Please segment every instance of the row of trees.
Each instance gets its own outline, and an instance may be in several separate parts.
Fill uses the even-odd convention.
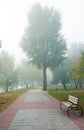
[[[84,48],[84,44],[80,43],[73,43],[75,44],[71,44],[73,45],[69,48],[67,54],[68,52],[68,56],[67,58],[59,67],[54,69],[53,71],[52,69],[53,78],[52,82],[53,84],[57,84],[61,82],[64,87],[64,89],[68,88],[66,86],[66,84],[69,84],[74,83],[76,90],[78,87],[82,87],[84,82],[84,51],[83,53]]]
[[[29,64],[28,63],[26,60],[22,61],[21,65],[19,65],[15,66],[13,55],[12,57],[8,52],[2,51],[0,54],[0,88],[3,88],[7,93],[8,89],[18,88],[19,85],[23,87],[24,88],[32,87],[36,85],[42,86],[42,71],[36,68],[36,67]],[[66,84],[72,82],[75,84],[75,88],[79,87],[78,86],[82,87],[84,80],[84,51],[82,54],[81,52],[80,58],[77,59],[77,61],[72,62],[73,58],[75,58],[75,56],[69,59],[68,57],[60,66],[52,69],[51,67],[53,78],[52,83],[55,84],[57,84],[61,82],[64,87],[65,90],[66,88]]]
[[[17,65],[16,67],[13,56],[11,56],[8,52],[4,51],[3,50],[0,54],[0,89],[2,89],[6,91],[7,93],[9,89],[14,89],[14,88],[18,89],[19,86],[22,86],[24,88],[28,88],[30,85],[30,87],[32,86],[33,88],[33,84],[37,83],[35,84],[38,85],[42,85],[42,72],[35,67],[27,64],[25,60],[23,61],[22,61],[21,65]]]
[[[23,86],[21,87],[26,88],[31,87],[36,85],[42,86],[42,71],[36,68],[36,67],[29,64],[28,64],[27,60],[22,61],[21,65],[15,65],[13,56],[11,56],[8,52],[2,51],[0,54],[0,87],[4,89],[7,93],[8,89],[18,88],[18,86]],[[64,62],[57,67],[52,69],[51,67],[51,69],[53,77],[52,83],[55,84],[57,84],[61,82],[63,85],[65,90],[67,88],[66,85],[68,83],[72,83],[72,81],[75,85],[75,88],[79,87],[78,86],[82,87],[84,80],[84,52],[81,53],[81,52],[84,47],[84,44],[81,44],[80,44],[79,48],[78,46],[78,51],[72,50],[73,46],[72,44],[72,48],[69,48],[68,53],[72,51],[72,58],[71,55],[67,58]],[[79,54],[78,59],[75,56],[76,53]],[[50,76],[48,73],[48,80]],[[73,53],[74,51],[74,55],[73,57]],[[81,45],[82,45],[82,49],[81,46]]]

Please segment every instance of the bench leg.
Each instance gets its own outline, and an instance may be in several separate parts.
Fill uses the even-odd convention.
[[[62,106],[61,108],[62,103],[61,101],[60,106],[61,111],[62,110]]]
[[[71,108],[69,106],[67,109],[67,113],[68,117],[70,117],[70,113],[69,113]]]
[[[83,110],[79,104],[77,107],[78,113],[80,113],[81,118],[83,114]]]
[[[70,113],[69,112],[71,108],[69,106],[67,109],[67,113],[68,117],[70,117]],[[62,105],[63,105],[61,101],[60,106],[60,110],[62,110]]]

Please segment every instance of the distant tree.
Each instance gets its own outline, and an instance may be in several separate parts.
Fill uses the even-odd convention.
[[[0,49],[2,46],[2,40],[0,40]]]
[[[14,85],[16,83],[17,83],[18,80],[16,79],[18,79],[17,76],[17,75],[14,64],[14,60],[12,56],[7,53],[9,52],[3,51],[2,52],[0,55],[0,84],[5,86],[5,91],[8,92],[8,90],[9,86]]]
[[[80,43],[74,43],[70,44],[70,46],[68,50],[67,49],[68,57],[71,61],[73,63],[71,64],[76,64],[78,61],[81,55],[81,52],[84,51],[84,44],[79,42]]]
[[[56,85],[60,82],[59,77],[59,70],[57,66],[56,68],[55,68],[52,70],[51,70],[53,78],[52,79],[51,83],[55,85]]]
[[[71,66],[67,73],[71,78],[74,82],[75,83],[75,87],[77,90],[79,78],[77,71],[78,67],[77,69],[76,63],[75,65]]]
[[[60,82],[61,82],[64,87],[64,89],[67,89],[66,85],[69,81],[70,79],[68,75],[67,76],[67,72],[69,67],[69,61],[68,60],[64,61],[61,65],[58,66],[60,67],[58,67],[54,69],[53,68],[52,74],[53,72],[53,83],[56,84]]]
[[[42,79],[42,72],[39,70],[34,66],[30,65],[24,61],[24,64],[21,64],[18,68],[19,78],[22,84],[26,86],[27,89],[29,86],[29,85],[33,87],[34,82],[39,83],[41,83]]]
[[[77,64],[77,71],[79,83],[80,87],[82,87],[82,82],[84,82],[84,52],[82,52],[79,60]]]
[[[31,62],[39,68],[41,69],[42,67],[43,71],[43,89],[44,91],[47,90],[47,78],[46,71],[48,67],[54,67],[58,65],[63,61],[65,53],[66,47],[65,40],[61,34],[60,35],[61,25],[61,19],[59,11],[57,11],[52,8],[50,9],[46,7],[43,8],[40,4],[36,3],[31,9],[28,15],[28,25],[26,29],[25,34],[22,40],[21,45],[21,46],[26,53]]]
[[[80,88],[82,84],[82,83],[84,80],[84,53],[83,51],[79,59],[76,64],[73,64],[73,66],[71,66],[68,72],[68,73],[71,77],[75,83],[75,88],[77,89],[80,84]]]
[[[81,56],[79,60],[79,63],[80,73],[83,77],[84,75],[84,51],[83,53],[82,51]]]

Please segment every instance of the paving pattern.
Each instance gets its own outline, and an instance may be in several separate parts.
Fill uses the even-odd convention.
[[[21,111],[20,109],[14,119],[9,128],[9,130],[80,130],[68,117],[60,113],[61,112],[57,109],[31,109],[25,110],[21,109]]]
[[[61,103],[57,100],[48,95],[48,93],[46,92],[33,90],[26,93],[24,94],[19,98],[4,111],[0,114],[0,130],[84,130],[84,117],[81,118],[80,116],[72,114],[70,118],[67,117],[66,111],[64,111],[64,112],[59,109],[59,104]]]
[[[24,101],[27,102],[50,102],[51,101],[46,95],[45,96],[43,91],[41,92],[35,91],[37,92],[33,91],[30,91],[28,95],[25,99]]]

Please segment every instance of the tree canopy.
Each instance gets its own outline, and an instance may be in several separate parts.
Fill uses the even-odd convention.
[[[73,64],[68,71],[68,75],[71,76],[71,77],[73,80],[75,84],[75,88],[76,88],[79,86],[77,85],[82,86],[82,82],[84,82],[84,52],[82,52],[80,57],[76,64]]]
[[[25,33],[21,42],[21,47],[22,47],[24,51],[27,55],[31,62],[37,66],[38,68],[42,68],[43,70],[43,90],[46,90],[47,88],[47,84],[46,69],[49,67],[54,67],[58,65],[63,61],[65,53],[66,47],[65,40],[61,34],[60,32],[61,30],[61,16],[59,12],[59,11],[54,10],[53,8],[43,7],[38,3],[36,3],[31,9],[29,13],[28,14],[28,25],[25,31]]]
[[[7,93],[9,86],[16,84],[18,80],[17,75],[17,73],[15,69],[14,60],[12,56],[7,52],[6,51],[2,51],[0,55],[0,85],[3,85],[5,88],[5,90]]]
[[[53,78],[52,83],[54,84],[61,83],[64,87],[64,89],[67,89],[66,85],[69,81],[69,75],[68,77],[67,72],[69,68],[69,62],[67,58],[61,65],[58,66],[60,67],[55,68],[52,70]]]

